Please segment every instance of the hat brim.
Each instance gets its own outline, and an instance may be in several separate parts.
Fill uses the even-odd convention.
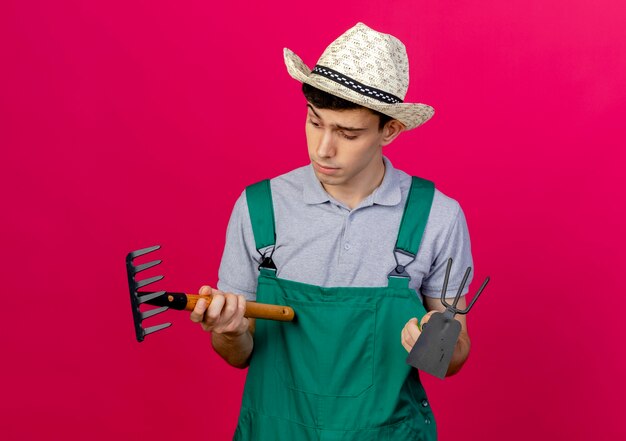
[[[320,75],[315,74],[311,74],[311,69],[303,62],[301,58],[292,51],[285,47],[284,52],[285,62],[288,72],[292,78],[359,105],[378,111],[399,121],[404,125],[406,130],[413,129],[427,122],[434,115],[434,109],[429,105],[418,103],[405,103],[391,104],[383,103],[373,98],[368,97],[338,83]]]

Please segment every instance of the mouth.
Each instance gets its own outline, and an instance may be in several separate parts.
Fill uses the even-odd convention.
[[[322,165],[314,161],[312,161],[314,168],[319,172],[323,174],[330,175],[337,173],[340,169],[336,167],[333,167]]]

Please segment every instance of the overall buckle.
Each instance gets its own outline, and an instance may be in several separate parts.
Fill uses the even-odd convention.
[[[394,248],[394,258],[396,262],[396,266],[388,275],[388,277],[399,277],[406,278],[410,279],[410,276],[406,270],[406,267],[414,261],[416,257],[416,255],[398,248]],[[404,264],[401,264],[398,258],[398,254],[410,257],[411,259],[410,261]]]
[[[260,270],[263,268],[272,270],[276,271],[277,269],[274,263],[272,258],[275,247],[271,246],[271,252],[268,248],[262,254],[260,250],[256,250],[261,254],[262,258],[262,261],[258,268]]]

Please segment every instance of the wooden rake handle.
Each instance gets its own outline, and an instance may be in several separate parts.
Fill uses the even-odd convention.
[[[279,305],[257,303],[253,301],[247,301],[244,316],[250,318],[257,318],[274,320],[279,321],[292,321],[294,318],[294,311],[291,307]],[[210,296],[203,296],[195,294],[186,294],[187,298],[187,303],[184,310],[192,311],[200,298],[205,299],[209,305],[214,297]]]

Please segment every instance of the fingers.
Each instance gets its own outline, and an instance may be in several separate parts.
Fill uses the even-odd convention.
[[[241,317],[243,317],[245,313],[246,307],[246,300],[244,296],[240,295],[238,295],[237,297],[236,295],[237,301],[237,315],[241,315]]]
[[[204,319],[204,314],[208,306],[206,300],[201,298],[197,301],[195,306],[193,310],[190,315],[190,319],[194,322],[199,323]],[[207,286],[200,287],[199,294],[202,295],[206,295],[211,292],[211,288]]]
[[[437,312],[438,311],[432,310],[431,310],[423,316],[421,322],[420,321],[421,329],[427,323],[433,314]]]
[[[212,299],[209,305],[204,299],[199,299],[195,307],[190,316],[191,320],[200,324],[205,331],[224,334],[233,336],[242,334],[248,330],[249,320],[244,317],[246,302],[245,297],[230,293],[225,293],[219,290],[206,286],[202,286],[199,291],[200,295],[211,295]]]
[[[223,294],[224,303],[220,313],[213,325],[213,332],[216,332],[229,335],[240,335],[247,331],[249,323],[247,318],[244,317],[246,302],[245,297],[241,295],[237,295],[230,293]]]
[[[417,318],[411,318],[405,325],[401,333],[401,341],[404,348],[409,352],[411,351],[417,340],[421,334],[424,326],[430,319],[433,314],[438,311],[432,310],[427,313],[423,316],[419,325]]]
[[[214,294],[211,302],[206,309],[204,323],[209,326],[215,324],[218,320],[226,303],[226,299],[224,295]]]
[[[406,351],[410,352],[421,333],[420,329],[418,327],[418,322],[417,318],[411,318],[405,325],[401,333],[401,342]]]
[[[211,295],[215,292],[221,293],[221,291],[214,289],[209,286],[205,285],[200,288],[199,293],[201,295],[207,296]]]
[[[204,320],[204,314],[208,306],[207,300],[201,298],[197,302],[190,316],[191,321],[198,323]],[[216,293],[222,293],[220,290],[214,289],[209,286],[205,285],[199,289],[199,295],[204,296],[210,296]]]

